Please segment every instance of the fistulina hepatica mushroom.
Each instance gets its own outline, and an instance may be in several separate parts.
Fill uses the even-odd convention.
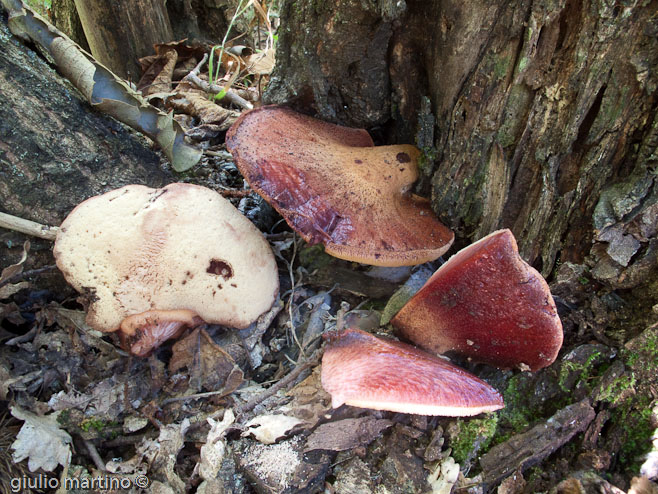
[[[324,122],[295,112],[287,108],[269,106],[243,113],[227,133],[226,142],[241,172],[253,189],[266,199],[307,242],[324,244],[326,252],[341,259],[382,266],[402,266],[418,264],[436,259],[448,250],[454,239],[453,233],[436,219],[427,200],[413,194],[410,189],[418,177],[417,160],[421,152],[411,145],[375,146],[366,130],[348,128]]]
[[[555,360],[563,340],[562,324],[548,286],[543,277],[520,257],[515,239],[510,230],[500,230],[492,233],[458,252],[437,270],[423,287],[397,314],[391,322],[405,338],[432,352],[441,353],[453,350],[472,359],[502,368],[519,368],[523,370],[536,370],[549,365]]]
[[[323,356],[321,379],[323,388],[331,394],[333,408],[345,404],[358,407],[426,415],[470,416],[499,409],[504,406],[502,398],[496,390],[480,379],[445,360],[405,344],[390,340],[379,338],[360,330],[349,329],[327,336],[328,343]]]
[[[252,187],[280,212],[289,225],[310,243],[323,243],[327,253],[343,259],[384,266],[414,265],[436,259],[450,247],[454,235],[436,219],[427,201],[409,192],[418,175],[418,149],[408,145],[375,147],[366,131],[329,124],[281,107],[265,107],[242,114],[227,134],[227,144],[239,168]],[[549,288],[540,274],[521,259],[512,232],[500,229],[454,255],[401,310],[392,321],[403,336],[431,352],[440,353],[453,350],[475,360],[501,367],[535,370],[553,363],[562,344],[562,327]],[[334,406],[344,404],[377,409],[434,415],[471,415],[503,407],[501,396],[487,384],[458,367],[404,343],[384,340],[354,329],[331,334],[323,359],[322,384],[331,393]]]
[[[509,230],[499,230],[457,253],[436,272],[421,289],[401,310],[392,321],[405,337],[429,351],[439,353],[452,350],[479,361],[503,368],[517,367],[523,370],[535,370],[547,366],[555,360],[563,339],[561,323],[547,285],[541,275],[520,258],[514,238]],[[331,335],[323,358],[322,385],[331,394],[334,407],[344,404],[377,409],[431,415],[466,416],[503,408],[503,400],[497,391],[471,374],[430,354],[405,344],[381,339],[358,330],[349,330]]]
[[[92,328],[105,332],[118,331],[127,350],[138,356],[145,356],[165,340],[176,336],[186,327],[206,322],[244,329],[272,306],[278,292],[278,271],[271,248],[259,230],[225,199],[210,189],[188,184],[174,183],[160,189],[131,185],[88,199],[76,207],[63,222],[55,242],[54,253],[58,267],[72,286],[87,296],[89,302],[87,322]]]

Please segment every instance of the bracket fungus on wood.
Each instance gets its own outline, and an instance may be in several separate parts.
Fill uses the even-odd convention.
[[[343,404],[372,409],[427,415],[470,416],[499,409],[504,406],[502,398],[496,390],[480,379],[447,361],[406,344],[390,340],[386,340],[356,329],[349,329],[327,335],[328,342],[322,361],[321,379],[323,388],[332,395],[332,406],[336,408]]]
[[[293,229],[311,244],[323,243],[327,253],[342,259],[383,266],[415,265],[438,258],[451,246],[454,234],[436,219],[427,200],[410,193],[411,186],[418,178],[417,160],[421,152],[412,145],[375,146],[365,130],[348,128],[324,122],[295,112],[285,107],[269,106],[243,113],[227,133],[226,142],[241,172],[253,189],[271,203]]]
[[[501,368],[519,368],[523,370],[536,370],[550,365],[556,358],[563,341],[562,325],[547,283],[540,274],[520,257],[512,231],[506,229],[494,232],[458,252],[436,271],[423,287],[397,314],[390,322],[401,331],[403,336],[429,351],[440,353],[453,350],[481,362],[485,362]]]
[[[136,355],[143,356],[167,339],[178,335],[185,328],[203,321],[244,329],[272,306],[278,292],[278,271],[271,248],[259,230],[224,198],[210,189],[190,184],[174,183],[158,190],[139,185],[131,185],[88,199],[76,207],[63,222],[55,243],[54,252],[57,264],[69,283],[89,298],[87,321],[91,327],[104,332],[119,331],[124,346]]]

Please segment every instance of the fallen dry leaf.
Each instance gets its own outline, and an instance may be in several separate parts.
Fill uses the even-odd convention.
[[[231,394],[243,381],[243,373],[229,354],[212,340],[205,330],[197,328],[188,335],[174,344],[172,350],[172,355],[169,365],[169,371],[173,374],[183,368],[188,368],[190,382],[199,384],[203,388],[209,391],[223,390],[225,394]]]
[[[279,411],[302,420],[306,429],[312,429],[331,409],[331,397],[322,387],[320,381],[320,366],[317,366],[313,371],[310,376],[303,380],[286,394],[293,397],[292,401],[281,407]]]
[[[67,392],[61,391],[51,397],[48,403],[51,408],[56,411],[73,408],[93,414],[95,416],[101,416],[108,420],[112,420],[118,417],[124,410],[124,396],[125,384],[118,382],[115,377],[110,377],[95,384],[92,390],[88,393],[79,393],[74,390]]]
[[[25,319],[21,315],[20,309],[16,303],[12,302],[6,304],[0,303],[0,321],[7,319],[11,323],[17,326],[25,323]]]
[[[226,448],[226,444],[224,437],[227,429],[234,423],[235,419],[234,412],[230,409],[226,409],[222,421],[216,421],[210,417],[207,420],[211,427],[206,439],[206,443],[200,448],[200,461],[195,468],[201,478],[208,481],[215,479],[220,468],[223,460]]]
[[[196,89],[191,89],[183,91],[180,84],[178,92],[167,100],[167,106],[181,112],[198,117],[202,123],[219,125],[222,130],[227,130],[236,120],[240,113],[223,107],[208,99],[208,95],[204,91]]]
[[[282,437],[295,426],[299,425],[302,421],[294,417],[283,415],[262,415],[255,417],[245,424],[249,429],[242,433],[243,437],[251,435],[264,444],[272,444]]]
[[[172,79],[174,71],[178,58],[177,52],[173,49],[169,49],[160,54],[155,57],[150,66],[144,73],[138,83],[137,87],[145,97],[158,92],[167,92],[171,90]]]
[[[460,470],[459,466],[452,457],[447,457],[438,464],[435,469],[428,477],[428,482],[432,489],[432,494],[450,494],[454,485],[458,479]]]
[[[30,249],[30,242],[26,241],[23,245],[23,250],[21,258],[17,263],[9,266],[0,272],[0,285],[11,278],[23,272],[23,265],[27,259],[28,253]],[[29,287],[29,283],[26,281],[22,281],[15,284],[9,284],[0,287],[0,299],[5,299],[10,297],[21,289]]]
[[[150,475],[166,480],[166,484],[174,488],[174,492],[184,492],[184,483],[175,471],[178,454],[184,445],[184,436],[190,424],[189,420],[186,417],[181,424],[168,424],[160,429],[160,433],[158,438],[152,446],[156,449],[154,457],[149,470]]]
[[[250,74],[263,75],[269,75],[273,71],[275,63],[275,49],[268,49],[268,50],[258,53],[253,54],[246,58],[246,68]]]
[[[12,458],[15,464],[28,458],[28,469],[33,472],[40,468],[48,472],[53,471],[59,465],[67,466],[71,459],[71,436],[59,427],[57,420],[58,412],[43,416],[36,415],[17,406],[11,406],[12,415],[24,423],[11,447],[14,451]]]

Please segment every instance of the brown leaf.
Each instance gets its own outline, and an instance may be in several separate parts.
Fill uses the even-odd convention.
[[[174,344],[172,357],[169,364],[169,371],[173,374],[186,366],[190,374],[190,381],[199,383],[201,387],[210,391],[223,389],[227,395],[232,392],[243,382],[243,374],[230,355],[212,340],[205,330],[197,328],[184,338]]]
[[[319,366],[314,369],[312,374],[297,385],[286,394],[293,397],[292,401],[280,410],[299,419],[303,420],[306,428],[311,430],[331,409],[331,396],[323,390],[320,381],[320,368]]]
[[[176,50],[170,49],[155,58],[143,75],[137,85],[138,90],[142,91],[143,96],[147,96],[156,93],[170,91],[172,79],[178,56]]]
[[[9,266],[0,272],[0,285],[6,282],[13,277],[23,272],[23,265],[27,259],[28,253],[30,249],[30,242],[26,241],[23,245],[23,250],[21,258],[17,263]],[[26,281],[15,284],[9,284],[4,286],[0,286],[0,299],[5,299],[10,297],[21,289],[29,287],[29,283]]]
[[[263,75],[269,75],[274,68],[275,62],[275,49],[267,49],[269,50],[253,54],[246,58],[246,63],[247,69],[250,74]]]
[[[0,288],[0,299],[6,299],[10,297],[19,291],[26,288],[30,286],[29,282],[23,281],[18,283],[6,285]]]

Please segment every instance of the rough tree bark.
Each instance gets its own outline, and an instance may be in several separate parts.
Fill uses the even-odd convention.
[[[75,4],[88,43],[95,58],[109,68],[116,74],[126,79],[137,81],[141,74],[137,60],[142,57],[153,54],[153,44],[173,41],[172,30],[164,0],[147,0],[112,2],[76,0]]]
[[[54,0],[51,4],[51,23],[63,32],[70,38],[88,52],[91,52],[84,33],[82,25],[75,6],[74,0]]]
[[[313,110],[323,118],[355,126],[384,126],[389,141],[416,143],[424,152],[422,191],[431,194],[434,210],[464,241],[476,239],[497,228],[510,227],[519,240],[521,254],[548,276],[559,262],[589,263],[593,277],[614,288],[632,288],[657,270],[658,187],[655,179],[658,126],[656,111],[658,48],[657,2],[641,1],[623,2],[560,0],[461,2],[455,0],[351,2],[284,2],[275,76],[266,96],[272,102],[295,100],[298,106]]]

